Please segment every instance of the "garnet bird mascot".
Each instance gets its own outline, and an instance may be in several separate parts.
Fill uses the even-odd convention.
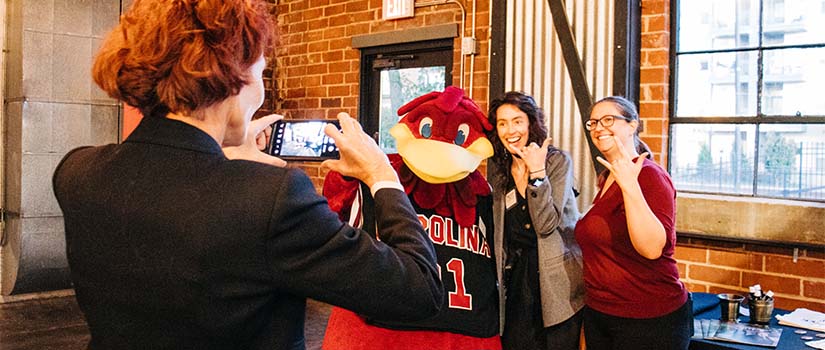
[[[334,308],[329,319],[323,346],[324,350],[359,350],[370,349],[427,350],[501,349],[498,333],[498,306],[495,268],[487,235],[493,233],[489,184],[477,169],[481,161],[493,155],[492,145],[485,137],[485,131],[493,129],[482,112],[459,88],[448,87],[442,92],[433,92],[419,97],[397,110],[404,117],[390,131],[396,142],[399,154],[388,155],[436,250],[445,296],[440,313],[432,318],[422,320],[390,321],[363,317],[341,308]],[[376,230],[372,216],[370,192],[355,181],[348,181],[335,172],[325,178],[324,190],[331,207],[351,222],[371,232]],[[382,276],[349,276],[355,284],[359,278],[382,278]]]

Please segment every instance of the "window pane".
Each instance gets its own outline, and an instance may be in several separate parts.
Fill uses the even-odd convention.
[[[751,125],[719,124],[674,124],[672,128],[672,135],[670,171],[677,190],[734,194],[753,194],[754,153],[755,147],[755,127]]]
[[[825,26],[823,26],[823,16],[821,0],[765,0],[763,14],[764,18],[763,31],[763,46],[786,45],[815,44],[824,42],[823,32],[825,32]]]
[[[395,139],[389,134],[389,130],[399,121],[397,110],[405,104],[415,98],[433,91],[443,91],[445,87],[446,76],[446,67],[442,66],[425,67],[387,70],[382,71],[380,86],[381,94],[379,124],[379,145],[385,153],[397,153]]]
[[[753,47],[758,45],[759,25],[758,21],[759,7],[759,0],[681,0],[679,4],[678,52]]]
[[[794,199],[825,200],[825,125],[819,124],[777,124],[773,125],[761,125],[760,130],[757,195]]]
[[[762,113],[766,115],[802,116],[825,115],[825,100],[821,96],[825,88],[825,48],[766,50],[763,55],[763,76]]]
[[[676,109],[676,116],[696,117],[709,116],[756,116],[757,70],[756,63],[757,55],[756,51],[746,51],[744,52],[682,55],[678,57]]]

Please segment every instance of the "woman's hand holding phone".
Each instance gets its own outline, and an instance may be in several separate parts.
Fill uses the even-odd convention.
[[[343,112],[338,114],[338,120],[341,128],[340,132],[333,124],[328,124],[324,130],[327,136],[333,139],[339,150],[340,158],[325,160],[321,165],[345,176],[357,178],[371,188],[376,183],[380,181],[388,181],[399,182],[398,178],[387,157],[375,142],[375,140],[363,131],[359,122]]]
[[[251,121],[248,127],[247,136],[243,144],[238,146],[223,147],[224,155],[230,159],[242,159],[283,167],[287,165],[285,161],[278,157],[272,156],[263,152],[268,142],[269,137],[271,137],[271,125],[277,121],[283,119],[283,115],[271,114]]]

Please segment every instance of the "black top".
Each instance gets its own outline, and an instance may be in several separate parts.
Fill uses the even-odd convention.
[[[79,305],[84,313],[91,333],[90,349],[304,349],[305,296],[368,315],[405,319],[430,317],[437,312],[443,297],[433,250],[404,192],[392,189],[380,189],[376,195],[381,242],[339,221],[302,171],[240,160],[228,160],[215,140],[197,128],[175,120],[148,117],[123,144],[81,148],[71,151],[58,166],[53,179],[55,195],[64,214],[68,259]]]
[[[509,251],[520,248],[537,249],[537,236],[530,217],[528,203],[527,199],[516,190],[514,180],[510,177],[506,194],[514,193],[515,197],[515,204],[510,207],[505,209],[504,234],[505,245]]]

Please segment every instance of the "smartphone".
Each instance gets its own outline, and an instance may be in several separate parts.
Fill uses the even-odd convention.
[[[339,153],[333,139],[329,137],[324,133],[324,129],[327,124],[332,124],[341,129],[337,120],[280,120],[272,124],[272,133],[268,147],[268,153],[272,155],[285,159],[314,160],[321,160],[331,158],[338,158]]]

